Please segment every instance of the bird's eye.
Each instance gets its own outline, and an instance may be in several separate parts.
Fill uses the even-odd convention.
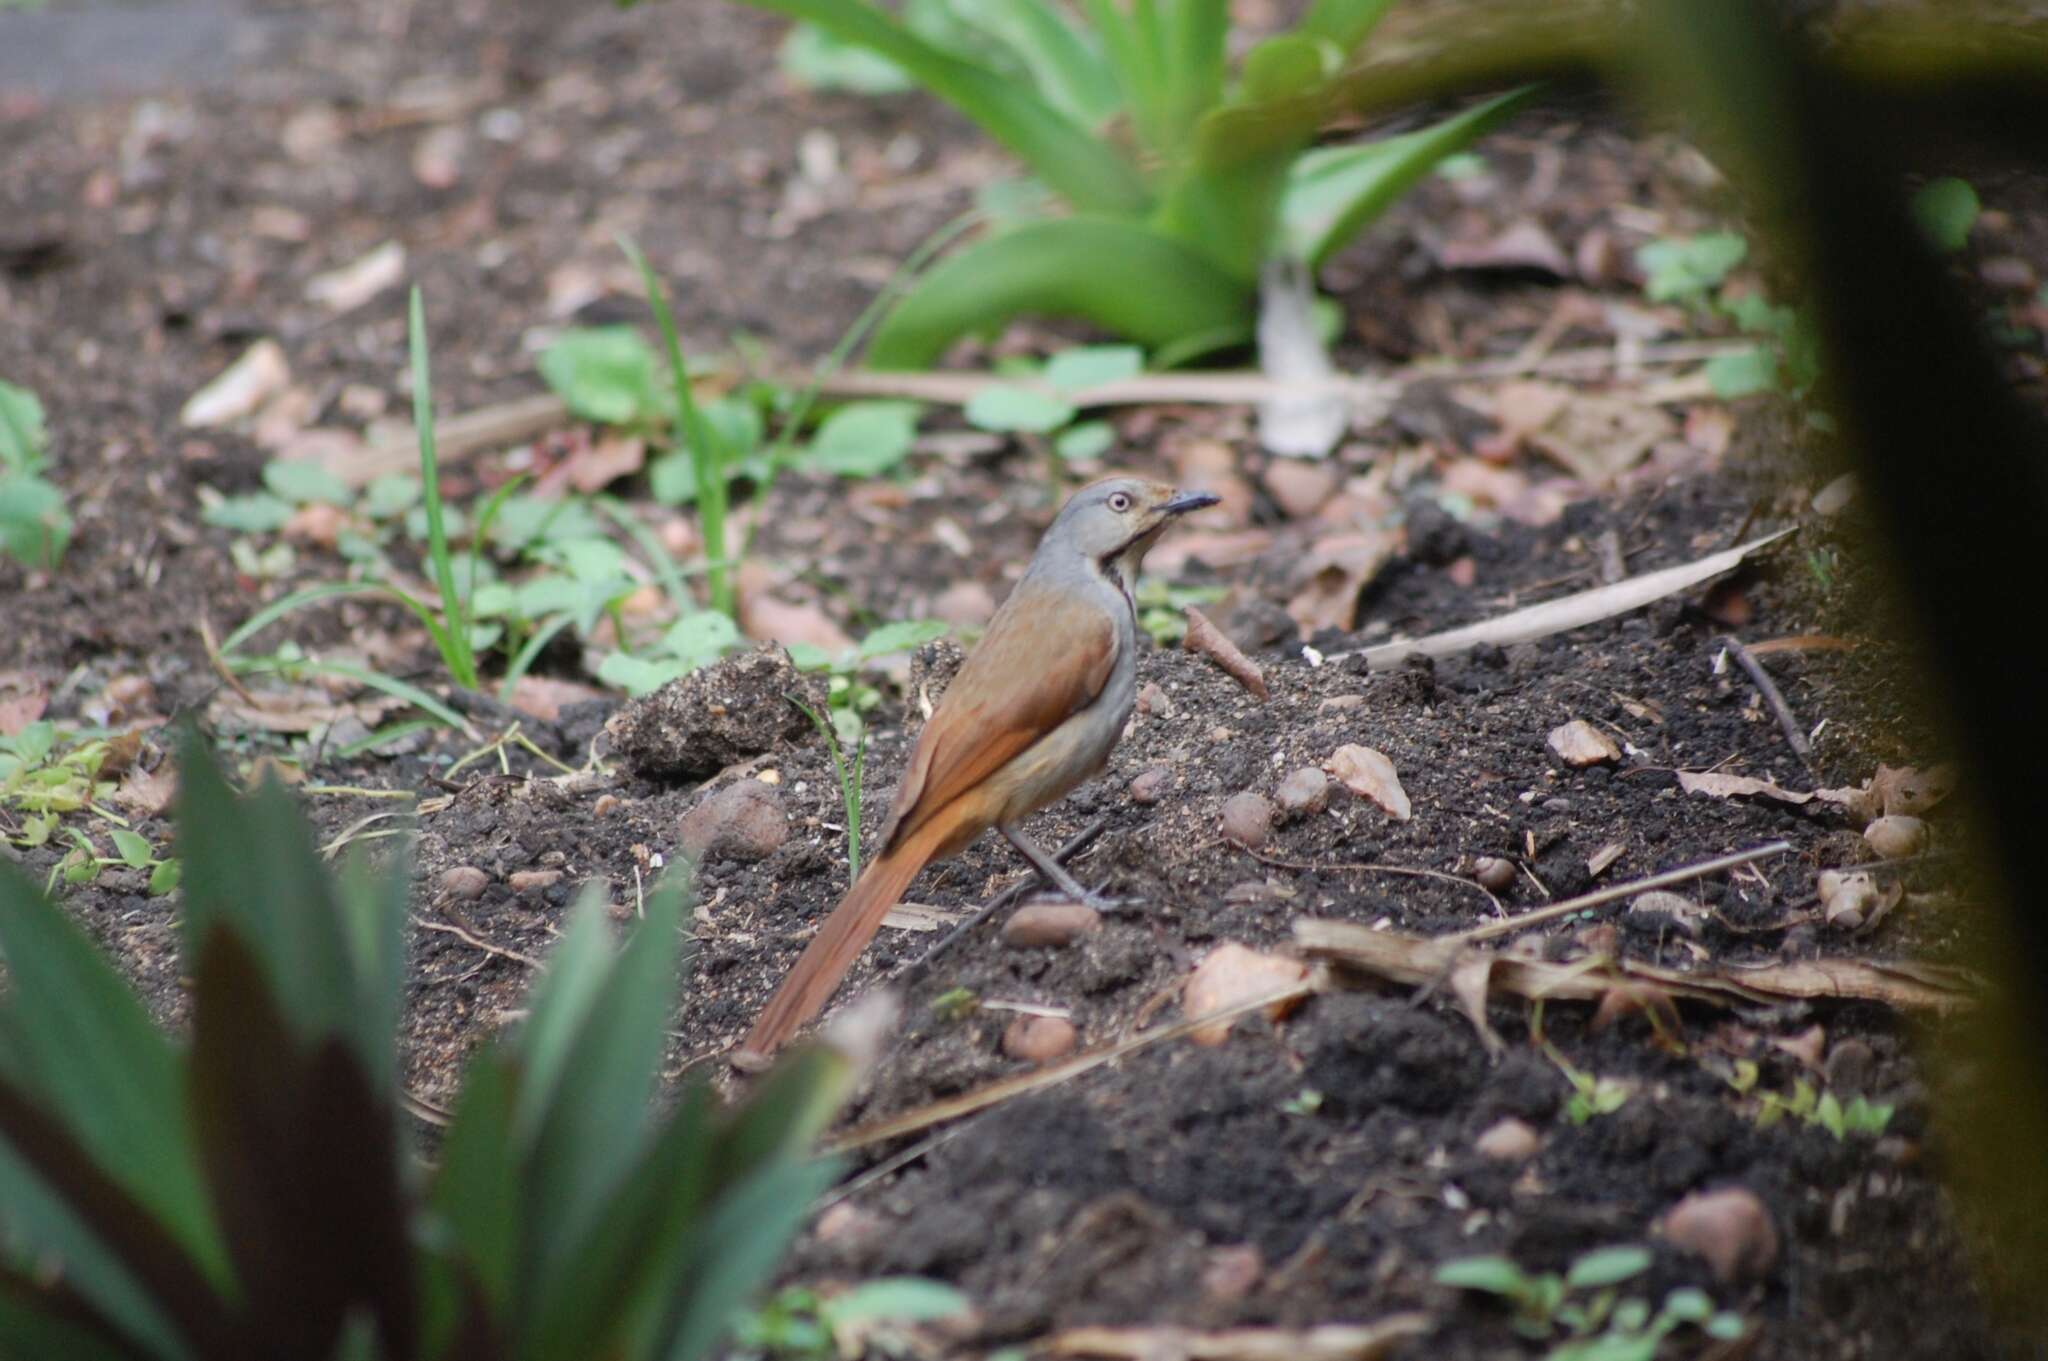
[[[1127,493],[1117,492],[1110,496],[1107,503],[1112,510],[1118,513],[1128,512],[1133,504],[1132,499]]]

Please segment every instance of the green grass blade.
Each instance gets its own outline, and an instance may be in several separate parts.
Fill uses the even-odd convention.
[[[477,677],[463,601],[457,591],[448,545],[439,486],[429,355],[421,290],[415,284],[410,293],[409,327],[415,422],[419,446],[430,553],[446,626],[435,636],[454,680],[465,689],[476,689]]]
[[[1090,23],[1099,37],[1122,94],[1122,100],[1138,138],[1148,149],[1159,150],[1165,133],[1160,120],[1161,99],[1153,63],[1153,53],[1146,47],[1133,16],[1127,14],[1116,0],[1085,0],[1084,7]]]
[[[1162,19],[1166,77],[1165,99],[1168,116],[1176,144],[1184,143],[1202,117],[1223,98],[1227,38],[1230,24],[1228,0],[1168,0]]]
[[[842,40],[869,48],[895,63],[932,94],[952,104],[1020,158],[1052,188],[1067,198],[1076,210],[1132,216],[1144,213],[1150,201],[1138,172],[1102,142],[1019,83],[934,46],[905,27],[894,16],[863,0],[746,0],[749,4],[817,24]]]
[[[677,330],[664,288],[636,243],[621,237],[618,244],[639,272],[664,342],[676,399],[679,427],[689,455],[696,488],[701,532],[707,557],[714,565],[707,576],[712,608],[732,618],[735,614],[735,601],[729,573],[724,565],[727,555],[725,524],[727,484],[721,450],[695,400]]]
[[[1296,160],[1280,204],[1282,237],[1288,249],[1315,268],[1350,240],[1444,158],[1463,149],[1508,118],[1534,95],[1536,87],[1530,86],[1490,99],[1431,127],[1373,143],[1317,149]]]
[[[774,1164],[723,1200],[700,1232],[706,1247],[695,1270],[672,1302],[666,1361],[701,1361],[727,1332],[741,1305],[772,1273],[785,1248],[809,1212],[810,1205],[837,1177],[835,1161]]]
[[[683,575],[673,557],[655,534],[620,501],[607,495],[592,497],[590,504],[612,521],[638,546],[680,617],[695,612],[698,606],[684,584]],[[705,571],[725,565],[722,556],[706,564]]]
[[[196,1143],[182,1116],[187,1092],[176,1053],[126,985],[87,937],[10,866],[0,865],[0,957],[4,957],[8,991],[0,1037],[0,1071],[10,1071],[72,1134],[83,1150],[160,1222],[217,1286],[228,1280],[225,1247],[206,1200]]]
[[[296,668],[343,676],[410,704],[450,727],[466,732],[472,731],[468,722],[462,715],[424,690],[411,684],[352,663],[326,659],[308,659],[291,664]]]
[[[1107,219],[1078,217],[1026,224],[957,253],[929,272],[879,327],[866,357],[871,368],[892,369],[925,368],[961,335],[994,328],[1021,314],[1079,317],[1117,335],[1152,348],[1196,333],[1240,327],[1250,335],[1253,291],[1186,245],[1143,225]]]
[[[523,1193],[520,1174],[522,1152],[514,1136],[514,1114],[521,1074],[499,1049],[487,1050],[468,1065],[430,1194],[430,1204],[446,1223],[453,1237],[451,1256],[471,1273],[496,1314],[508,1313],[513,1299]]]
[[[954,0],[953,7],[960,17],[1006,45],[1031,74],[1036,86],[1051,105],[1088,128],[1099,125],[1115,113],[1122,103],[1117,78],[1099,51],[1056,5],[1047,0]]]
[[[1365,40],[1391,7],[1393,0],[1315,0],[1295,31],[1329,41],[1347,56],[1354,52]]]
[[[277,620],[296,610],[323,600],[352,595],[382,594],[405,606],[438,634],[440,630],[439,620],[427,606],[403,590],[385,583],[365,582],[328,582],[306,587],[286,595],[259,610],[227,636],[218,647],[222,656],[232,661],[239,646]]]
[[[551,641],[564,629],[574,623],[573,616],[565,613],[557,615],[536,629],[508,664],[498,692],[500,701],[509,706],[518,681],[525,675]]]

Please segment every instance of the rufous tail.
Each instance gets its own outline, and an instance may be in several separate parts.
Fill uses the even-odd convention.
[[[741,1048],[744,1053],[766,1058],[787,1042],[791,1035],[821,1010],[941,840],[945,829],[932,825],[945,819],[935,819],[870,864],[817,932],[755,1022]]]

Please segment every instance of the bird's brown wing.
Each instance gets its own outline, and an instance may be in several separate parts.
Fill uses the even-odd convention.
[[[1099,606],[1056,587],[1040,587],[1027,582],[1007,601],[946,692],[923,731],[894,801],[882,844],[886,850],[1096,699],[1106,684],[1116,660],[1117,638],[1113,623]]]

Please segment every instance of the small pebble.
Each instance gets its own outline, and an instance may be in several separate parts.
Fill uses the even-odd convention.
[[[1276,791],[1275,799],[1282,814],[1290,818],[1311,815],[1322,812],[1329,803],[1329,780],[1323,771],[1313,767],[1303,767],[1293,771],[1282,780]]]
[[[1222,835],[1227,839],[1248,848],[1255,849],[1264,845],[1270,837],[1274,813],[1273,805],[1263,796],[1254,792],[1246,791],[1232,796],[1223,803],[1220,816]]]
[[[1136,701],[1136,712],[1141,716],[1155,715],[1170,716],[1174,711],[1174,706],[1166,691],[1155,682],[1148,682],[1139,689]]]
[[[1525,1162],[1540,1150],[1541,1142],[1538,1132],[1524,1121],[1510,1117],[1499,1121],[1479,1135],[1474,1145],[1476,1152],[1489,1159],[1505,1162]]]
[[[1767,1207],[1755,1193],[1742,1187],[1727,1187],[1715,1190],[1695,1192],[1681,1199],[1663,1219],[1663,1236],[1675,1246],[1705,1258],[1715,1278],[1725,1285],[1758,1278],[1769,1272],[1779,1255],[1779,1238]]]
[[[678,849],[690,859],[700,861],[716,857],[755,861],[768,857],[786,841],[789,833],[788,819],[779,790],[755,780],[740,780],[718,791],[683,815],[678,824]]]
[[[1476,859],[1473,872],[1474,879],[1485,888],[1496,893],[1505,890],[1515,882],[1516,868],[1513,862],[1504,858],[1491,856],[1483,856]]]
[[[1042,1064],[1069,1054],[1075,1048],[1078,1036],[1075,1026],[1064,1018],[1021,1014],[1006,1028],[1001,1041],[1003,1052],[1011,1058]]]
[[[1162,799],[1172,779],[1172,772],[1164,767],[1152,767],[1134,777],[1129,786],[1129,796],[1133,802],[1142,805],[1154,805]]]
[[[563,879],[563,871],[556,869],[533,869],[514,872],[508,876],[508,883],[515,892],[522,893],[543,891]]]
[[[1235,1300],[1244,1298],[1258,1282],[1264,1273],[1264,1258],[1256,1244],[1241,1244],[1214,1248],[1210,1250],[1201,1275],[1203,1293],[1212,1299]]]
[[[460,901],[475,901],[482,895],[490,881],[490,876],[482,868],[466,865],[457,865],[444,870],[439,877],[438,885],[441,892],[451,898]]]
[[[1289,518],[1308,519],[1335,494],[1339,480],[1339,470],[1327,463],[1288,458],[1275,458],[1269,462],[1261,478],[1273,500]]]
[[[1856,1039],[1847,1039],[1835,1044],[1825,1059],[1824,1070],[1828,1087],[1842,1099],[1869,1092],[1876,1056],[1868,1044]]]
[[[1587,721],[1578,718],[1560,726],[1549,732],[1547,744],[1567,765],[1576,768],[1618,761],[1623,753],[1610,737]]]
[[[1051,949],[1064,948],[1082,935],[1101,929],[1102,921],[1099,913],[1083,904],[1067,902],[1028,903],[1012,914],[1002,927],[1001,938],[1006,946],[1016,949],[1045,948]]]
[[[1921,819],[1904,815],[1891,815],[1877,818],[1868,825],[1863,834],[1866,842],[1877,855],[1885,859],[1897,859],[1916,854],[1925,847],[1928,837],[1926,825]]]

